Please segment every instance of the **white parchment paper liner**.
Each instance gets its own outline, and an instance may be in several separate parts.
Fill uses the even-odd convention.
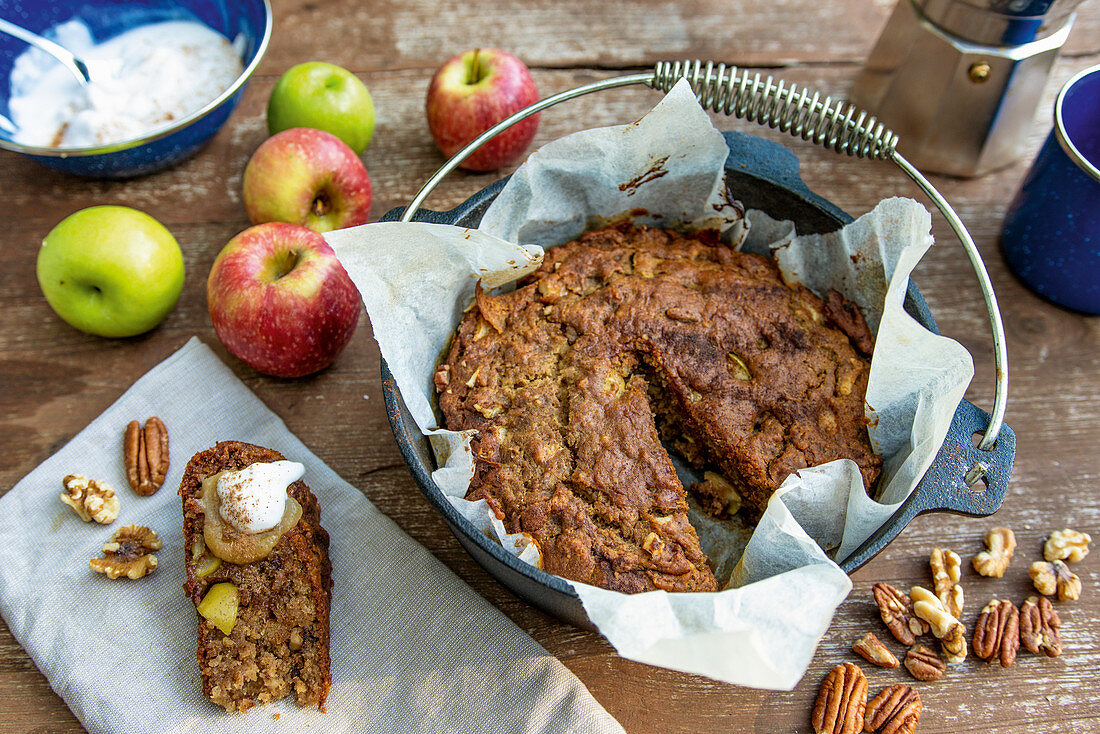
[[[835,549],[842,559],[893,514],[933,460],[972,375],[970,355],[955,341],[929,333],[901,308],[910,272],[931,244],[929,213],[914,201],[892,198],[839,232],[823,236],[793,236],[792,226],[751,211],[745,247],[772,244],[784,275],[823,294],[833,287],[858,304],[878,332],[867,397],[872,442],[886,459],[880,503],[868,498],[855,463],[844,459],[791,475],[771,500],[730,580],[731,588],[717,593],[671,594],[660,591],[630,596],[573,582],[590,619],[625,658],[755,687],[790,690],[802,676],[835,610],[851,589],[850,580],[821,548]],[[325,234],[362,294],[379,344],[414,419],[431,441],[440,465],[432,479],[466,517],[529,562],[537,562],[538,551],[508,533],[484,503],[464,500],[473,468],[467,436],[439,428],[432,407],[434,369],[473,293],[477,277],[490,288],[537,268],[541,249],[579,235],[593,219],[635,212],[635,220],[662,225],[719,226],[736,242],[746,234],[739,210],[725,199],[724,164],[729,150],[683,81],[643,119],[629,125],[589,130],[562,138],[534,152],[489,207],[477,231],[432,224],[377,223]]]

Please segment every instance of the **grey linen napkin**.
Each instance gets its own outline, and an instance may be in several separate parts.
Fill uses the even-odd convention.
[[[310,452],[200,341],[194,339],[140,379],[82,432],[0,498],[0,610],[12,633],[84,726],[92,732],[209,732],[311,731],[324,732],[623,732],[617,724],[563,665],[470,588]],[[184,577],[180,501],[176,492],[185,465],[193,454],[229,438],[271,447],[306,466],[305,479],[320,500],[322,523],[330,533],[334,583],[331,619],[332,686],[326,713],[298,707],[288,700],[231,716],[204,698],[195,656],[196,611],[181,589]],[[121,437],[126,423],[156,415],[165,420],[170,436],[171,466],[163,488],[150,498],[138,497],[126,483],[121,454]],[[157,571],[141,580],[109,579],[87,567],[116,529],[128,524],[148,525],[164,540]],[[62,477],[73,472],[110,482],[122,503],[118,519],[110,526],[82,522],[59,498]]]

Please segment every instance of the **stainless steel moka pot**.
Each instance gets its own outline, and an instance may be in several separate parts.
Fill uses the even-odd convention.
[[[1019,158],[1052,65],[1069,34],[1078,0],[900,0],[854,85],[851,100],[894,130],[901,139],[897,149],[922,170],[961,176],[977,176],[1004,166]]]

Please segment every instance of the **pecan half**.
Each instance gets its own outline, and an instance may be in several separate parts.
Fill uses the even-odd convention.
[[[149,496],[156,492],[164,482],[169,465],[168,434],[164,424],[158,417],[150,417],[143,428],[136,420],[129,422],[124,435],[124,461],[128,483],[138,495]]]
[[[991,661],[998,656],[1002,668],[1010,667],[1015,660],[1020,643],[1020,622],[1019,611],[1010,600],[999,600],[993,599],[984,607],[976,623],[972,643],[975,654],[983,660]]]
[[[900,662],[882,643],[875,634],[869,632],[852,644],[853,651],[871,663],[880,667],[893,669],[900,667]]]
[[[879,608],[881,618],[892,634],[899,642],[905,645],[911,645],[915,643],[916,637],[927,633],[929,629],[928,625],[913,614],[911,601],[909,596],[889,584],[881,582],[874,585],[872,591],[875,601]]]
[[[868,682],[862,670],[854,664],[847,663],[837,666],[828,674],[823,682],[812,713],[811,723],[816,734],[858,734],[863,728],[867,697]]]
[[[1047,597],[1030,596],[1020,608],[1020,638],[1024,647],[1033,653],[1044,654],[1049,657],[1056,657],[1061,654],[1062,648],[1060,633],[1060,618]]]
[[[896,684],[884,689],[867,704],[865,719],[865,731],[877,734],[914,734],[923,707],[919,694],[908,685]]]
[[[959,556],[951,550],[943,549],[937,547],[932,550],[929,561],[933,576],[934,592],[944,605],[957,619],[961,614],[963,603],[963,589],[959,584],[960,578],[961,560]]]
[[[1089,534],[1067,528],[1051,533],[1044,546],[1044,557],[1046,561],[1065,560],[1073,562],[1081,561],[1088,554],[1091,538]]]
[[[1060,601],[1078,600],[1082,589],[1082,583],[1079,577],[1069,570],[1068,566],[1061,560],[1056,560],[1052,562],[1036,561],[1029,567],[1029,574],[1035,587],[1042,595],[1052,595],[1056,593]]]
[[[910,590],[914,614],[930,624],[933,635],[941,640],[944,653],[949,663],[957,663],[965,659],[967,646],[963,626],[951,613],[934,593],[918,585]]]
[[[907,652],[904,664],[908,671],[918,680],[929,682],[939,680],[943,675],[947,666],[935,651],[925,645],[916,645]]]

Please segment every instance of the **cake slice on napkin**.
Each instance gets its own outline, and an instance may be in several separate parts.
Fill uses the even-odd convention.
[[[298,705],[323,707],[330,686],[329,613],[331,594],[331,567],[328,555],[329,535],[320,525],[318,500],[300,478],[304,468],[274,450],[229,440],[190,458],[179,489],[183,504],[186,577],[185,589],[199,612],[197,655],[206,696],[229,711],[246,711],[258,703],[270,703],[294,693]]]

